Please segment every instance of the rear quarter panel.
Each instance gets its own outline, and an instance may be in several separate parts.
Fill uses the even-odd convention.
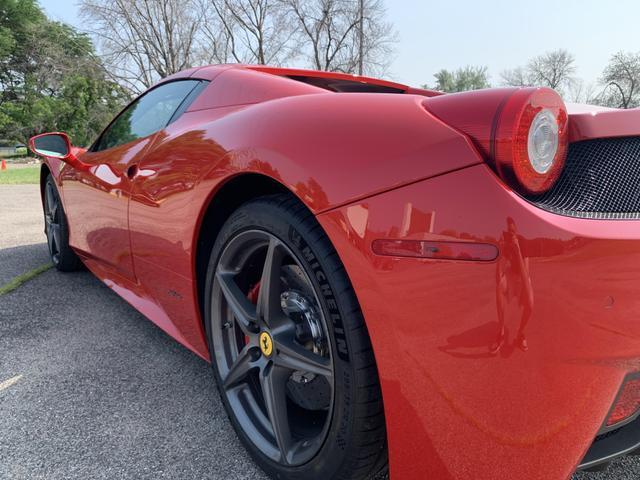
[[[213,196],[226,181],[238,175],[254,173],[269,177],[283,184],[316,214],[368,195],[477,163],[482,161],[466,139],[427,113],[420,104],[423,97],[379,94],[347,94],[319,93],[275,100],[255,105],[229,106],[188,112],[158,135],[142,163],[131,197],[129,219],[132,249],[138,279],[162,307],[185,339],[184,343],[204,357],[208,356],[199,312],[195,276],[195,261],[200,222]]]

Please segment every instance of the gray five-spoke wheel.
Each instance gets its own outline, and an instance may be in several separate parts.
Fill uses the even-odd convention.
[[[51,182],[47,182],[45,188],[44,208],[45,220],[45,231],[50,255],[54,264],[59,262],[60,257],[61,235],[61,221],[60,223],[61,212],[59,199],[54,187]]]
[[[228,242],[221,254],[215,271],[211,307],[211,327],[214,357],[221,381],[223,393],[245,434],[266,456],[282,465],[295,466],[309,461],[321,448],[329,428],[334,398],[334,372],[331,343],[329,339],[325,316],[312,282],[291,250],[276,236],[261,230],[250,230],[239,233]]]

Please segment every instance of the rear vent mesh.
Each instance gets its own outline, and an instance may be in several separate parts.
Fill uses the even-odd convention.
[[[542,195],[527,197],[530,201],[539,207],[548,211],[568,216],[599,219],[640,219],[640,137],[625,137],[582,141],[570,144],[565,167],[558,181],[551,190]]]

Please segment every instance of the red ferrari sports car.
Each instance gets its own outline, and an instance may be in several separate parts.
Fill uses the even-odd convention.
[[[380,80],[333,73],[238,65],[194,68],[167,78],[125,107],[89,149],[73,147],[65,133],[47,133],[31,139],[31,149],[44,157],[41,184],[47,238],[52,260],[61,272],[83,265],[167,333],[212,364],[221,396],[237,434],[257,463],[274,479],[370,479],[388,466],[392,479],[568,479],[576,469],[594,469],[640,445],[640,112],[565,105],[557,93],[545,88],[507,88],[446,95]]]

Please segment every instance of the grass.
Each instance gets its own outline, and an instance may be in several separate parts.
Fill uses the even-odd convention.
[[[19,167],[19,168],[8,165],[6,170],[0,170],[0,184],[38,184],[40,180],[40,166]]]
[[[25,283],[48,270],[54,265],[50,264],[45,264],[30,271],[16,277],[4,285],[0,286],[0,296],[8,293],[18,288]]]

